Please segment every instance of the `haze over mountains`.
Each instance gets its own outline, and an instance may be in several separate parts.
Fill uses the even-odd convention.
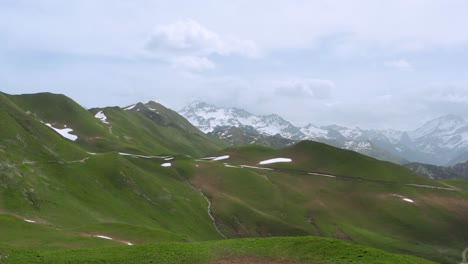
[[[391,129],[383,130],[352,128],[337,125],[317,126],[310,124],[303,127],[297,127],[275,114],[261,116],[252,114],[242,109],[234,108],[220,107],[196,101],[178,111],[195,126],[205,133],[214,133],[219,137],[223,139],[233,138],[232,128],[236,127],[249,132],[244,134],[256,134],[264,136],[276,136],[276,142],[280,136],[287,140],[282,141],[285,146],[295,141],[306,140],[314,140],[324,142],[341,148],[353,150],[373,157],[398,163],[418,162],[439,165],[451,165],[462,162],[468,159],[468,122],[459,116],[453,115],[446,115],[435,119],[412,131],[400,131]],[[255,144],[259,137],[253,137],[250,143]],[[240,144],[231,139],[232,146]]]

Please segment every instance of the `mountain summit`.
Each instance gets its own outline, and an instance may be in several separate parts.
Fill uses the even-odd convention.
[[[414,131],[400,131],[391,129],[383,130],[367,130],[356,127],[352,128],[336,125],[331,125],[319,127],[312,124],[301,127],[297,127],[276,114],[262,116],[258,116],[241,109],[218,107],[199,101],[195,101],[178,112],[206,134],[215,131],[219,135],[229,138],[229,131],[226,131],[231,127],[252,127],[260,134],[268,136],[278,135],[289,140],[313,140],[323,142],[338,147],[353,150],[372,157],[399,163],[404,163],[408,161],[419,162],[441,165],[452,164],[463,161],[468,157],[468,122],[458,115],[445,115],[430,121]],[[236,145],[231,139],[230,145]]]

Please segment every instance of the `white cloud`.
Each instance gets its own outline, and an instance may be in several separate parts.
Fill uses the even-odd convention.
[[[201,71],[214,69],[216,66],[214,62],[205,57],[185,56],[181,56],[171,59],[171,64],[173,68],[184,70],[195,71]]]
[[[320,100],[330,99],[332,95],[332,91],[335,87],[335,85],[332,81],[328,80],[316,79],[306,79],[299,79],[286,81],[281,83],[276,89],[276,94],[278,95],[297,98],[312,98]]]
[[[257,47],[253,41],[239,39],[232,37],[222,36],[206,28],[194,20],[189,19],[166,25],[160,25],[155,28],[150,37],[146,45],[146,49],[151,52],[157,54],[187,55],[206,56],[215,54],[224,56],[233,55],[237,55],[249,57],[253,57],[258,54]]]
[[[386,67],[396,69],[402,71],[413,71],[413,67],[411,63],[408,61],[404,59],[397,59],[399,60],[394,60],[385,62],[384,64]]]

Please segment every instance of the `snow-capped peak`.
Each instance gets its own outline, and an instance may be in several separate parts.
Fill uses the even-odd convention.
[[[218,107],[199,101],[195,101],[190,104],[178,112],[190,121],[194,125],[204,132],[206,133],[211,132],[218,126],[231,126],[235,127],[246,126],[252,126],[262,134],[271,135],[279,134],[286,138],[301,138],[302,134],[299,129],[279,116],[275,114],[264,116],[258,115],[254,115],[244,110],[237,108]]]
[[[424,137],[444,136],[453,134],[457,133],[458,130],[462,129],[466,129],[468,125],[468,122],[461,117],[454,115],[445,115],[430,121],[426,123],[421,127],[417,129],[409,134],[412,139],[416,139]]]

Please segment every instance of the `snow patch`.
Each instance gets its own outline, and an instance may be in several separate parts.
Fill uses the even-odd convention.
[[[228,159],[231,157],[229,155],[225,155],[223,156],[216,157],[212,160],[215,161],[223,160]]]
[[[167,156],[148,156],[135,154],[131,154],[127,153],[119,152],[119,155],[125,156],[129,156],[139,158],[143,158],[150,159],[152,158],[163,159],[170,158]]]
[[[163,167],[170,167],[173,165],[170,163],[164,163],[160,165]]]
[[[69,133],[73,131],[73,129],[69,128],[59,129],[54,127],[49,123],[45,123],[45,125],[51,128],[61,135],[63,137],[72,141],[74,141],[79,137],[77,136]]]
[[[413,203],[415,202],[411,199],[405,197],[401,195],[395,194],[391,194],[394,196],[401,198],[403,201],[411,203]]]
[[[31,223],[38,223],[36,221],[28,219],[22,219],[26,222]]]
[[[230,158],[230,156],[228,155],[222,155],[224,156],[212,157],[208,157],[198,159],[200,160],[208,160],[215,161],[224,160]]]
[[[108,120],[107,122],[107,117],[104,113],[103,111],[99,111],[95,116],[95,118],[99,119],[101,121],[106,124],[109,124]]]
[[[94,235],[94,237],[105,239],[109,240],[113,240],[113,238],[107,236],[99,235]]]
[[[136,104],[129,106],[123,109],[125,110],[129,110],[133,109],[136,105]]]
[[[288,158],[276,158],[272,159],[266,160],[260,162],[259,165],[263,165],[268,164],[284,162],[292,162],[292,160]]]
[[[407,198],[403,198],[403,202],[404,201],[411,203],[413,203],[415,202],[411,199]]]
[[[164,159],[165,161],[169,161],[174,159],[174,157],[169,157]]]

